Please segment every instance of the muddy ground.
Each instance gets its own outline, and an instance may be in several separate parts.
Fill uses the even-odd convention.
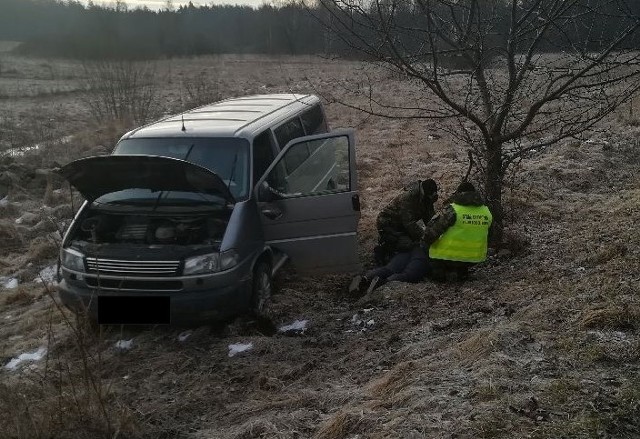
[[[426,282],[415,285],[391,283],[357,302],[344,296],[348,276],[301,278],[288,269],[278,277],[271,325],[241,318],[230,324],[192,328],[105,328],[97,336],[59,307],[49,271],[56,258],[60,234],[79,201],[48,170],[81,156],[106,153],[131,124],[95,119],[88,104],[86,70],[81,63],[49,59],[20,58],[0,52],[0,366],[0,429],[2,437],[250,438],[640,438],[640,300],[637,293],[640,276],[640,190],[637,110],[623,109],[604,122],[599,133],[558,145],[523,161],[520,176],[507,191],[508,246],[479,267],[469,282],[449,285]],[[366,87],[371,78],[388,101],[402,103],[419,96],[410,83],[359,63],[303,57],[224,56],[160,61],[153,66],[159,114],[193,106],[198,96],[210,99],[265,92],[316,92],[328,99],[337,95],[356,103],[366,102],[349,90]],[[378,210],[413,179],[433,177],[442,184],[441,194],[451,193],[466,168],[464,147],[456,144],[432,122],[375,118],[331,101],[326,108],[331,127],[357,127],[357,159],[363,208],[360,226],[361,258],[367,266],[375,237],[374,222]],[[304,333],[284,334],[273,331],[297,320],[308,320]],[[231,344],[252,344],[251,350],[229,357]],[[26,352],[42,359],[11,362]],[[127,348],[117,348],[118,341],[131,341]]]

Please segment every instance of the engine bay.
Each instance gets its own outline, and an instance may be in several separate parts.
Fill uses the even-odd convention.
[[[123,243],[154,245],[216,245],[222,240],[228,221],[229,215],[221,213],[216,215],[209,214],[205,215],[145,215],[104,213],[90,210],[79,220],[71,239],[96,244]]]

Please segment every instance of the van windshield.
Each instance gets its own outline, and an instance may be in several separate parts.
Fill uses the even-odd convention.
[[[226,137],[228,138],[140,138],[126,139],[119,142],[114,151],[113,155],[136,154],[162,156],[180,159],[196,164],[208,169],[218,175],[229,188],[236,201],[240,201],[248,197],[249,191],[248,171],[249,167],[248,141],[244,139]],[[163,199],[169,200],[176,197],[184,198],[184,194],[173,193],[163,194]]]

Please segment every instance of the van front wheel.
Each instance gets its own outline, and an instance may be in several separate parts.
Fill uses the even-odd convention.
[[[271,297],[273,287],[271,273],[271,266],[266,262],[262,261],[257,263],[253,273],[251,309],[252,313],[257,317],[266,317],[267,310]]]

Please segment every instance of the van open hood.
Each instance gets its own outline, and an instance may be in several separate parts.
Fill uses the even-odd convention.
[[[224,198],[229,204],[235,201],[227,186],[218,175],[203,167],[183,160],[168,157],[141,155],[109,155],[85,158],[74,161],[60,168],[58,172],[78,190],[87,201],[92,201],[106,194],[128,189],[148,189],[154,191],[176,191],[204,193]]]

